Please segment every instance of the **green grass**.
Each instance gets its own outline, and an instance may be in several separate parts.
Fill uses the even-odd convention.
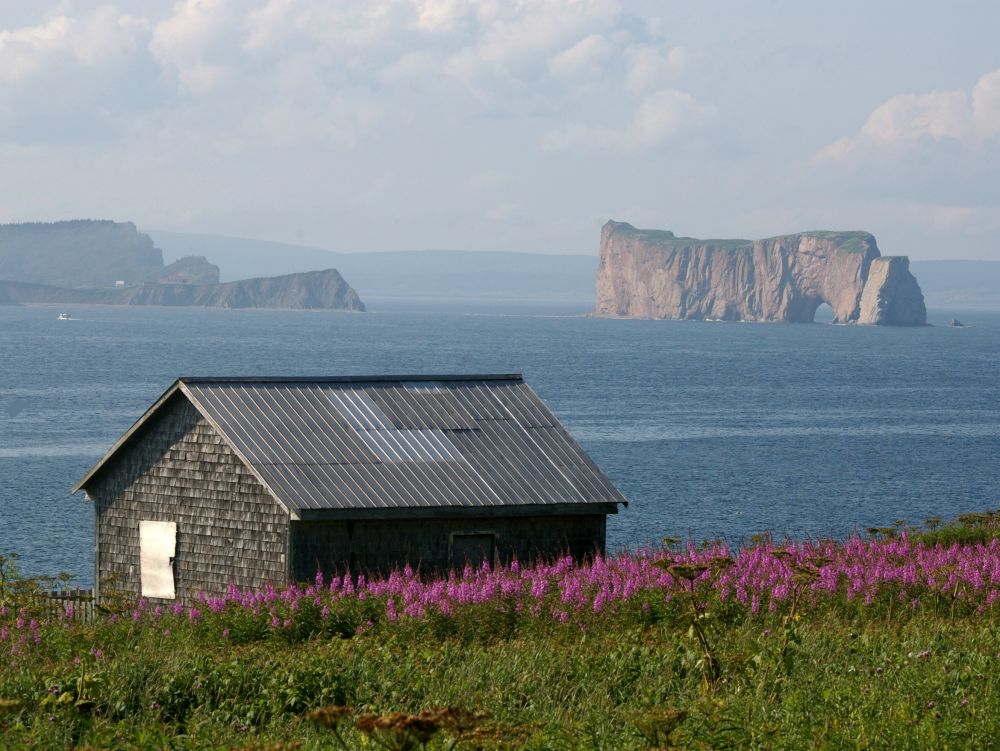
[[[680,710],[684,718],[668,740],[684,748],[989,748],[1000,735],[1000,637],[994,624],[929,617],[896,622],[859,622],[846,617],[799,624],[789,664],[774,659],[782,635],[778,620],[726,624],[714,635],[724,677],[706,689],[693,646],[682,625],[666,620],[643,627],[622,624],[585,634],[560,631],[510,639],[413,641],[376,632],[354,639],[314,641],[296,645],[257,644],[240,648],[120,634],[120,650],[78,666],[45,660],[2,675],[0,694],[23,701],[25,708],[0,718],[3,747],[230,748],[253,743],[301,742],[303,748],[325,748],[326,734],[302,717],[312,707],[339,703],[378,711],[457,706],[489,712],[502,731],[525,748],[638,749],[650,747],[638,730],[665,710]],[[45,701],[51,686],[71,686],[73,699],[64,703]],[[361,734],[347,731],[350,747],[363,748]]]

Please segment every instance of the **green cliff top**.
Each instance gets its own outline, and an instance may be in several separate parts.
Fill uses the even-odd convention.
[[[751,247],[755,241],[743,239],[703,239],[687,237],[679,237],[669,230],[638,229],[628,223],[609,221],[605,226],[616,232],[628,232],[639,239],[664,248],[680,248],[695,245],[737,250]],[[764,238],[762,242],[790,237],[809,236],[831,241],[837,244],[841,250],[850,253],[864,253],[870,247],[875,247],[875,239],[870,233],[863,231],[838,231],[818,230]]]
[[[875,237],[866,231],[834,231],[820,230],[801,233],[798,234],[815,236],[823,239],[827,239],[837,243],[840,248],[850,253],[863,253],[868,249],[869,245],[875,246]]]

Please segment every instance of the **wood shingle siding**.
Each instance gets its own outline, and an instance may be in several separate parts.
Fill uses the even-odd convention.
[[[126,592],[139,594],[139,520],[176,522],[177,546],[174,571],[179,599],[188,600],[200,592],[222,592],[231,581],[242,587],[259,588],[270,582],[281,586],[287,579],[288,514],[270,495],[187,399],[178,393],[145,427],[142,439],[132,442],[112,458],[113,464],[87,489],[95,504],[97,545],[96,562],[98,581]]]

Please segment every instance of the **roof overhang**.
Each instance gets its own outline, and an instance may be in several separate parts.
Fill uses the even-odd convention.
[[[519,373],[507,374],[465,374],[457,375],[441,374],[437,375],[419,374],[336,376],[317,377],[301,376],[281,376],[275,377],[263,376],[241,377],[205,377],[181,376],[177,382],[192,384],[343,384],[351,383],[429,382],[523,381],[523,375]]]
[[[580,515],[587,516],[614,514],[618,513],[618,503],[595,502],[589,503],[529,504],[501,506],[451,507],[398,507],[375,509],[300,509],[297,513],[299,521],[341,521],[419,519],[485,519],[498,518],[576,516]]]

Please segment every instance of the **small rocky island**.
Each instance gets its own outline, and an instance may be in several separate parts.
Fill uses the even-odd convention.
[[[220,283],[219,268],[202,256],[189,256],[165,266],[161,250],[132,223],[81,220],[60,222],[0,225],[0,304],[47,303],[72,304],[144,305],[365,311],[365,307],[358,295],[335,269]]]
[[[910,326],[927,325],[927,316],[923,295],[909,268],[908,257],[882,257],[874,237],[866,232],[809,232],[756,240],[703,240],[679,237],[668,231],[638,229],[629,224],[611,221],[603,226],[597,282],[596,315],[605,317],[776,322],[812,322],[819,306],[826,302],[833,310],[835,323]]]

